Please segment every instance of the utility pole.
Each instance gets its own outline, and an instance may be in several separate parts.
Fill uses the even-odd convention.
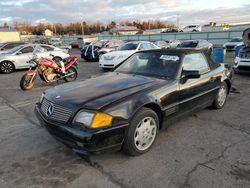
[[[178,30],[179,28],[179,18],[180,14],[177,14],[177,17],[176,20],[177,18],[176,23]]]
[[[85,22],[81,22],[82,32],[82,36],[84,36],[84,28],[83,23]]]

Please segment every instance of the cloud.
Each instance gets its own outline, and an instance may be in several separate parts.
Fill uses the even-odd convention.
[[[64,23],[79,21],[84,21],[91,22],[100,21],[106,23],[112,20],[118,21],[127,20],[135,20],[158,19],[175,22],[177,15],[180,15],[180,23],[183,25],[197,23],[207,23],[211,21],[220,22],[244,22],[249,21],[250,13],[250,3],[245,0],[232,1],[224,0],[219,1],[217,0],[209,0],[205,5],[203,0],[142,0],[107,0],[105,1],[95,0],[18,0],[0,0],[0,5],[1,9],[0,16],[0,23],[7,19],[8,23],[15,20],[22,21],[27,21],[34,24],[38,21],[57,23],[57,22]]]

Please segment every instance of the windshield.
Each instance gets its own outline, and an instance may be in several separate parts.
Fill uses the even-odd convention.
[[[4,43],[0,43],[0,48],[4,46],[6,44]]]
[[[142,75],[149,76],[164,78],[174,78],[178,70],[178,69],[180,62],[180,56],[176,54],[167,52],[157,51],[159,52],[144,52],[136,53],[133,55],[119,66],[114,72],[118,72],[130,74],[138,74]]]
[[[8,49],[8,54],[12,54],[16,52],[22,48],[24,47],[24,45],[21,45],[17,46],[9,50]]]
[[[239,38],[234,38],[229,41],[231,42],[242,42],[243,40]]]
[[[119,51],[130,50],[136,50],[137,46],[138,48],[139,43],[126,43],[126,44],[122,46],[119,48],[118,49]]]
[[[180,45],[181,48],[193,48],[197,47],[198,43],[197,41],[189,41],[185,42],[182,42]]]

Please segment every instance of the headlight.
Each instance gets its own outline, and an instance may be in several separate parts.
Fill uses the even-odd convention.
[[[43,92],[39,100],[39,104],[40,102],[41,104],[44,97],[44,93]]]
[[[76,116],[74,120],[75,123],[79,123],[87,127],[92,128],[100,128],[104,127],[111,126],[113,117],[109,115],[104,113],[96,113],[80,111]]]
[[[128,57],[127,55],[121,55],[117,58],[120,59],[124,59]]]

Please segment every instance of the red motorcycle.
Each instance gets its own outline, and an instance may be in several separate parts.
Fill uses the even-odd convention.
[[[74,81],[77,77],[78,73],[77,68],[78,63],[77,62],[77,57],[70,57],[63,60],[64,64],[65,72],[62,71],[62,67],[60,66],[60,62],[53,60],[45,58],[42,58],[38,59],[35,55],[31,60],[26,63],[30,63],[30,68],[22,77],[20,81],[20,88],[23,90],[31,90],[34,86],[37,75],[38,74],[41,79],[45,82],[48,83],[58,81],[63,79],[63,80],[67,82]]]

